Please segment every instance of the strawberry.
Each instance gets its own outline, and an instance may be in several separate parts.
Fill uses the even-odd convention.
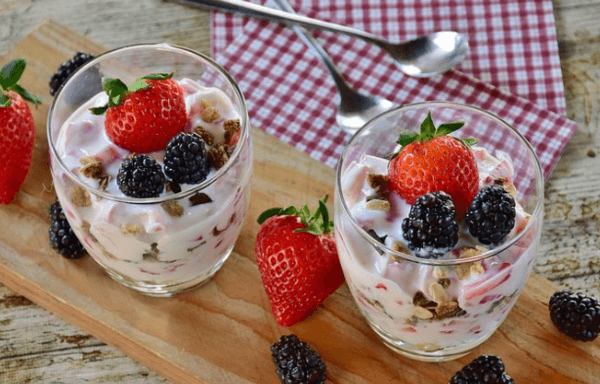
[[[325,203],[326,197],[319,201],[319,208],[312,214],[306,205],[300,210],[294,207],[270,209],[261,214],[258,221],[261,226],[257,236],[255,249],[257,263],[266,292],[271,304],[272,312],[278,324],[286,327],[291,326],[304,319],[344,282],[344,277],[340,265],[333,235],[333,224],[329,219]]]
[[[475,158],[469,146],[476,143],[476,139],[460,139],[447,135],[462,127],[465,123],[459,122],[442,124],[436,129],[429,112],[420,128],[420,133],[412,132],[403,132],[398,141],[401,146],[400,152],[390,161],[388,175],[391,189],[397,193],[409,204],[413,204],[416,198],[430,192],[444,191],[451,196],[457,211],[457,215],[461,216],[466,212],[471,201],[477,193],[479,182],[478,168]]]
[[[17,83],[24,71],[26,64],[24,59],[16,59],[5,65],[0,71],[0,198],[0,204],[7,204],[11,202],[25,179],[31,164],[35,133],[35,127],[32,114],[25,100],[35,103],[40,104],[41,100],[28,92]]]
[[[184,129],[188,121],[183,93],[183,89],[172,79],[172,74],[159,73],[146,76],[137,79],[132,85],[128,86],[118,79],[107,78],[103,82],[103,86],[109,97],[108,104],[104,106],[90,109],[95,114],[102,114],[106,111],[105,128],[107,136],[117,145],[132,152],[139,153],[146,153],[164,149],[169,140]]]

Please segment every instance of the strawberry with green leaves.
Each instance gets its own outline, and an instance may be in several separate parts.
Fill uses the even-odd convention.
[[[104,79],[103,86],[109,98],[105,106],[90,109],[95,114],[102,114],[106,112],[105,123],[105,130],[108,137],[117,145],[134,153],[146,153],[164,149],[169,140],[184,129],[188,122],[183,90],[176,81],[172,79],[173,74],[160,73],[149,75],[139,78],[132,84],[128,86],[119,79],[110,78]]]
[[[16,59],[5,65],[0,71],[0,197],[0,204],[7,204],[12,201],[22,184],[30,168],[34,143],[35,127],[32,114],[25,101],[41,104],[41,100],[30,93],[18,84],[26,66],[25,59]]]
[[[261,226],[257,236],[255,249],[258,268],[276,321],[281,326],[291,326],[304,319],[344,282],[344,278],[339,261],[333,233],[333,223],[330,221],[325,203],[326,197],[319,201],[319,207],[313,215],[306,205],[300,210],[292,206],[284,209],[274,208],[266,211],[257,219]]]
[[[458,215],[463,215],[467,210],[478,189],[479,183],[479,176],[476,160],[469,146],[477,142],[473,139],[459,139],[448,135],[462,127],[465,123],[457,122],[442,124],[436,128],[429,113],[421,125],[419,133],[413,132],[403,132],[398,141],[401,146],[401,151],[389,162],[388,176],[391,189],[396,192],[409,204],[413,204],[418,197],[428,193],[443,191],[450,195],[454,203]]]

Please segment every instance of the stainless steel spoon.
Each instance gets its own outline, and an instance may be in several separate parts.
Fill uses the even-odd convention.
[[[337,109],[336,118],[336,122],[339,127],[346,131],[353,132],[359,129],[368,121],[382,113],[394,107],[394,103],[386,99],[378,97],[364,95],[358,92],[350,86],[325,50],[312,35],[303,28],[295,26],[292,28],[298,35],[313,51],[321,60],[333,78],[340,95],[340,102]],[[295,11],[287,0],[273,0],[272,3],[286,12],[295,13]]]
[[[450,69],[456,64],[464,59],[468,52],[468,42],[465,35],[451,31],[438,32],[401,43],[392,43],[380,37],[358,29],[307,17],[258,5],[242,0],[170,0],[180,3],[193,6],[232,13],[236,13],[277,22],[290,26],[299,25],[308,29],[318,29],[350,35],[376,45],[386,51],[390,56],[396,60],[401,70],[408,75],[420,77],[425,77],[444,72]]]

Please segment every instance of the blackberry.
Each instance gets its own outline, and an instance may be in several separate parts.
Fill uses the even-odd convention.
[[[591,341],[597,338],[600,331],[600,306],[597,300],[579,293],[575,293],[568,290],[562,290],[554,293],[549,301],[550,318],[559,331],[576,340],[583,341]]]
[[[448,384],[514,384],[513,379],[505,373],[505,367],[501,359],[497,356],[483,355],[475,359],[453,375]]]
[[[441,191],[426,194],[419,197],[411,207],[408,217],[403,220],[402,225],[403,236],[407,243],[408,248],[414,252],[418,256],[424,258],[437,258],[454,247],[458,240],[458,232],[459,228],[455,218],[455,207],[451,197],[446,193]]]
[[[313,350],[307,343],[302,341],[295,335],[281,336],[276,343],[271,346],[271,350],[272,358],[277,368],[277,374],[283,384],[321,384],[325,382],[326,378],[326,368],[319,353]]]
[[[147,155],[141,154],[131,155],[124,159],[119,169],[117,176],[117,183],[121,191],[126,195],[132,197],[141,198],[158,197],[164,189],[165,181],[165,177],[161,167],[154,159]]]
[[[209,168],[204,141],[197,134],[179,133],[171,139],[167,145],[164,158],[164,169],[165,175],[175,183],[193,184],[197,184],[205,180],[209,172]]]
[[[479,240],[479,242],[485,245],[500,243],[510,232],[515,224],[515,202],[513,197],[500,185],[493,185],[480,190],[472,201],[465,216],[465,221],[470,233]]]
[[[84,247],[76,236],[67,220],[60,203],[57,201],[50,206],[49,211],[49,216],[51,223],[49,230],[49,239],[51,247],[65,258],[72,259],[76,259],[82,257],[85,251]]]
[[[65,82],[67,78],[79,68],[89,61],[95,58],[93,55],[81,52],[77,52],[72,58],[65,62],[61,64],[57,70],[51,78],[49,83],[50,91],[50,96],[55,96],[59,89]]]

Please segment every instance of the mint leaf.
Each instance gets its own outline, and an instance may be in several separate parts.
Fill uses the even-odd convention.
[[[157,80],[165,80],[169,79],[173,77],[174,72],[170,72],[172,73],[154,73],[140,78],[140,79]]]
[[[22,75],[26,67],[26,63],[24,59],[15,59],[4,66],[0,71],[0,86],[5,90],[12,86],[16,84]]]
[[[0,92],[0,108],[10,107],[11,103],[11,99],[7,96]]]
[[[452,123],[445,123],[440,125],[437,129],[435,135],[435,137],[440,136],[447,135],[461,128],[466,123],[462,122],[454,122]]]
[[[422,123],[420,128],[420,132],[421,140],[429,140],[433,138],[434,136],[436,131],[435,126],[431,117],[431,113],[429,111],[427,116]]]

